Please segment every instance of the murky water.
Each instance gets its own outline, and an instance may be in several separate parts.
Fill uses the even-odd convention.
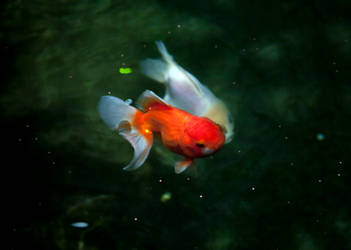
[[[12,245],[11,249],[117,249],[351,249],[350,236],[351,219],[350,214],[349,153],[351,101],[350,72],[351,32],[346,1],[339,1],[331,6],[326,3],[239,1],[137,1],[15,0],[2,4],[0,43],[3,57],[1,93],[0,99],[5,150],[2,169],[10,170],[10,175],[3,174],[4,178],[11,180],[4,190],[10,196]],[[143,166],[135,172],[122,171],[133,156],[132,148],[123,138],[109,131],[98,116],[96,106],[100,96],[108,94],[135,100],[147,88],[163,96],[163,87],[142,75],[137,67],[141,59],[159,57],[154,40],[162,40],[178,62],[205,84],[226,103],[234,118],[235,134],[233,141],[211,157],[198,160],[196,173],[192,168],[179,175],[173,174],[174,155],[157,142]],[[131,74],[121,74],[119,68],[132,68]]]

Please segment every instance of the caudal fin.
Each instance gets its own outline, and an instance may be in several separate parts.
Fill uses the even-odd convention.
[[[127,170],[135,170],[143,164],[147,157],[152,146],[153,138],[152,134],[142,134],[133,126],[133,122],[135,115],[142,112],[129,105],[129,102],[126,102],[116,97],[110,96],[102,96],[98,104],[98,111],[100,116],[107,126],[112,130],[116,130],[126,139],[127,139],[132,146],[134,150],[134,155],[132,160],[127,166],[122,169]]]
[[[142,72],[148,77],[156,81],[161,83],[165,83],[167,82],[167,78],[168,66],[163,60],[157,59],[149,59],[149,58],[140,62],[140,67]]]
[[[169,75],[169,67],[173,65],[177,65],[173,59],[172,55],[169,54],[163,42],[161,41],[155,41],[156,45],[162,57],[162,59],[149,59],[149,58],[142,61],[141,60],[140,67],[142,72],[147,76],[152,79],[161,83],[167,83]]]

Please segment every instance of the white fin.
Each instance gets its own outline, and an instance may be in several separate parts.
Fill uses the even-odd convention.
[[[163,60],[164,60],[169,64],[175,64],[175,60],[174,62],[173,57],[167,50],[166,47],[162,41],[155,41],[157,47],[159,51],[162,56]]]
[[[98,111],[101,117],[107,126],[112,130],[117,130],[123,137],[127,139],[132,146],[134,150],[134,156],[131,162],[127,166],[122,169],[126,170],[135,170],[143,164],[147,157],[152,146],[153,138],[152,134],[140,134],[133,126],[132,122],[136,113],[139,112],[137,109],[131,106],[126,102],[118,98],[111,96],[102,96],[99,102],[98,107]]]
[[[152,140],[153,138],[151,134],[150,138],[146,138],[136,131],[130,130],[132,131],[124,130],[119,133],[123,136],[123,137],[127,139],[133,147],[134,151],[134,155],[132,160],[127,166],[122,169],[124,170],[131,171],[136,169],[140,167],[145,161],[149,154],[150,150],[152,146]]]
[[[149,106],[154,103],[159,103],[168,106],[170,105],[164,100],[155,94],[153,91],[149,90],[145,90],[139,98],[138,97],[137,103],[138,107],[144,111],[147,111]]]
[[[185,159],[186,160],[176,162],[174,168],[175,166],[175,173],[178,174],[179,174],[186,170],[193,162],[193,160],[189,160]]]
[[[167,81],[167,70],[168,66],[164,61],[157,59],[146,59],[142,61],[141,60],[140,66],[141,70],[145,75],[154,80],[161,83],[166,83]]]
[[[107,126],[112,130],[117,130],[121,122],[126,121],[130,122],[133,118],[137,110],[124,101],[116,97],[112,96],[102,96],[98,104],[98,111],[100,116]]]

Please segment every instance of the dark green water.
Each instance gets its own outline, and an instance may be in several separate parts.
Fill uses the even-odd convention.
[[[149,0],[121,1],[35,0],[29,1],[13,0],[1,5],[0,41],[2,57],[0,99],[2,134],[3,178],[6,201],[10,249],[77,249],[82,250],[111,249],[214,249],[299,249],[303,250],[326,249],[351,249],[350,152],[351,87],[350,83],[351,27],[348,17],[351,10],[349,1],[187,1],[155,1]],[[158,57],[154,40],[163,40],[178,62],[197,77],[228,105],[235,120],[235,138],[213,157],[197,160],[197,176],[190,169],[180,175],[173,174],[173,156],[159,142],[154,146],[145,164],[135,172],[126,172],[121,169],[131,160],[133,152],[127,141],[109,131],[97,115],[96,106],[100,96],[109,93],[118,97],[135,99],[147,88],[163,96],[163,87],[144,77],[138,70],[139,61],[148,57]],[[132,74],[119,74],[119,67],[132,67]],[[171,192],[171,199],[166,202],[159,201],[165,192]],[[74,222],[87,222],[87,228],[72,227]]]

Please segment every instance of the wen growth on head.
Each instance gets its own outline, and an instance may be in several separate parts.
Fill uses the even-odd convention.
[[[163,145],[171,151],[184,157],[182,160],[175,163],[175,172],[180,173],[187,169],[193,162],[195,158],[206,157],[216,152],[225,142],[225,137],[220,126],[208,118],[196,116],[170,105],[151,91],[147,89],[141,96],[138,101],[139,110],[128,103],[116,97],[110,96],[102,96],[98,105],[98,111],[105,124],[112,130],[118,131],[132,146],[134,150],[134,156],[132,160],[124,169],[127,170],[135,170],[143,164],[148,155],[153,143],[154,134],[159,134]]]

